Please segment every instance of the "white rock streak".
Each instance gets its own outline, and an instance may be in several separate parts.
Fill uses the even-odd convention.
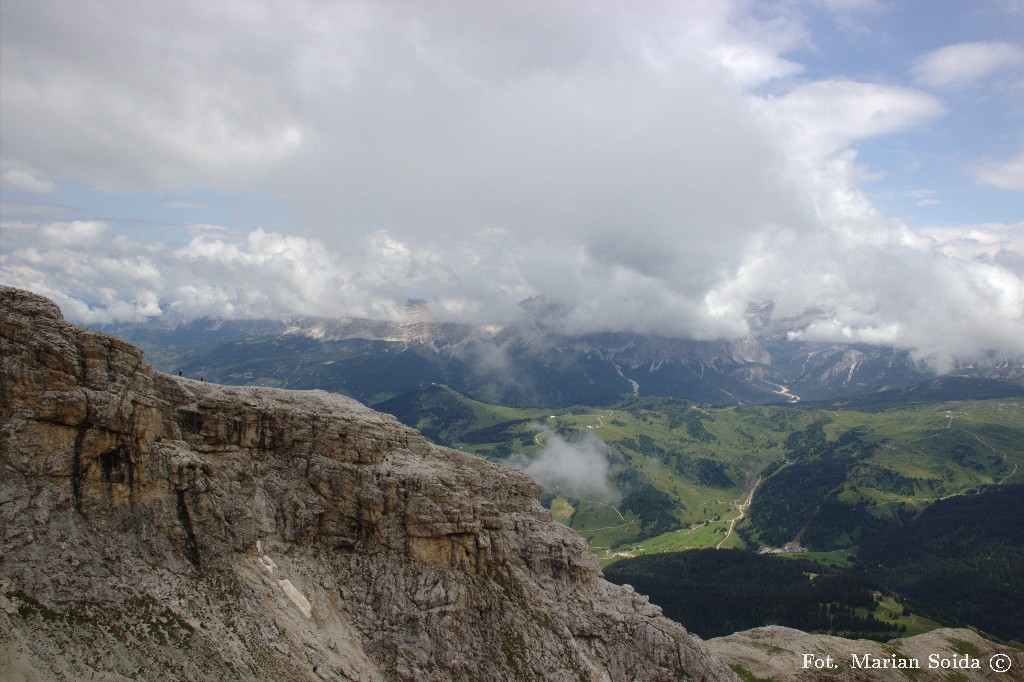
[[[281,579],[276,582],[285,595],[300,611],[306,619],[312,618],[312,606],[302,593],[293,585],[289,579]],[[257,551],[259,555],[259,561],[262,566],[272,577],[277,566],[275,562],[267,555],[262,553],[262,542],[257,540]]]
[[[310,603],[298,589],[294,587],[290,580],[286,579],[277,581],[284,593],[302,613],[306,619],[310,619],[312,615],[312,607]]]

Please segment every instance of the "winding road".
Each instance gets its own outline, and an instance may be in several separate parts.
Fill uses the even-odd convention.
[[[717,544],[716,549],[721,549],[722,545],[729,539],[737,523],[745,517],[745,513],[751,503],[756,490],[763,480],[759,477],[752,488],[745,502],[736,506],[739,512],[739,514],[731,520],[729,528],[724,538]]]

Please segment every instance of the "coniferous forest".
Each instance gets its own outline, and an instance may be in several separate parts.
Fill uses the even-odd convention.
[[[684,552],[645,556],[612,564],[606,570],[606,577],[612,582],[631,585],[664,609],[665,614],[706,639],[768,624],[777,624],[812,632],[823,632],[847,637],[886,640],[899,636],[899,627],[876,617],[872,612],[879,586],[866,578],[848,573],[832,571],[810,561],[732,550],[692,550]]]

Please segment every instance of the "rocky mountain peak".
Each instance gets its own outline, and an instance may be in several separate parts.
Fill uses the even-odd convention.
[[[528,680],[736,680],[736,676],[700,641],[631,589],[607,583],[581,537],[554,521],[538,502],[541,488],[525,474],[429,443],[419,433],[348,398],[324,392],[223,386],[158,373],[144,363],[141,350],[119,339],[66,322],[52,301],[5,286],[0,291],[2,398],[0,405],[0,651],[0,672],[5,679]]]

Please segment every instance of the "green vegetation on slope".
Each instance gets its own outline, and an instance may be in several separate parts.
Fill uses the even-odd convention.
[[[858,412],[835,406],[764,406],[711,408],[680,399],[631,397],[607,408],[574,407],[548,410],[501,407],[474,401],[446,387],[437,385],[378,404],[438,442],[503,462],[514,452],[529,458],[539,456],[552,432],[571,442],[587,436],[596,436],[612,447],[611,483],[619,489],[619,498],[582,502],[554,489],[548,503],[558,498],[575,509],[565,520],[589,539],[605,564],[621,556],[704,547],[752,547],[799,542],[823,552],[856,551],[861,537],[893,524],[903,524],[937,499],[978,490],[981,485],[1024,480],[1017,472],[1024,463],[1024,399],[917,404],[876,412]],[[748,510],[746,504],[757,486]]]
[[[980,486],[1021,481],[1020,467],[1024,462],[1024,401],[1016,400],[944,403],[878,413],[860,413],[847,410],[818,411],[816,422],[786,437],[787,464],[761,486],[747,519],[738,529],[750,542],[777,545],[796,541],[822,551],[856,547],[864,533],[877,534],[890,525],[908,522],[930,503],[952,496],[977,492]]]

